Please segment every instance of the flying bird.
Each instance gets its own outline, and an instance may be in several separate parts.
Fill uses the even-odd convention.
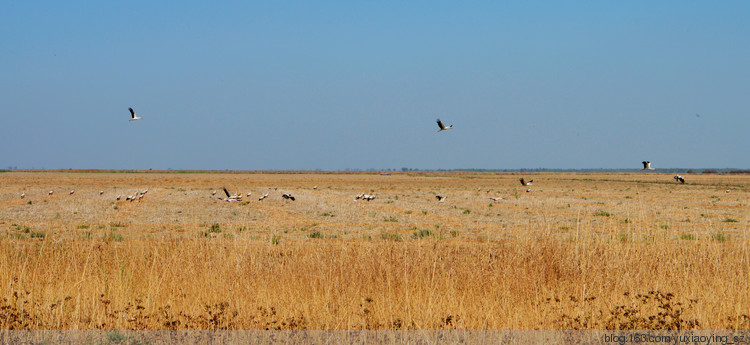
[[[241,201],[242,197],[242,195],[240,194],[233,194],[235,195],[230,194],[226,188],[223,188],[223,190],[225,193],[228,199],[237,200]]]
[[[651,167],[651,162],[649,161],[643,161],[642,163],[644,167],[640,170],[655,170],[655,169]]]
[[[444,202],[446,200],[447,196],[436,195],[436,199],[440,202]]]
[[[678,181],[684,184],[685,182],[685,178],[680,175],[675,175],[673,178],[677,181]]]
[[[439,118],[436,120],[438,125],[440,129],[439,128],[438,132],[446,130],[454,128],[453,127],[453,125],[447,126],[444,125]]]
[[[132,108],[129,108],[129,110],[131,114],[131,119],[128,121],[133,121],[142,119],[142,118],[137,116],[135,112]]]
[[[520,178],[520,181],[522,185],[526,186],[530,186],[532,185],[533,179],[528,181],[527,183],[524,178]]]
[[[296,200],[295,197],[290,194],[286,193],[285,193],[281,196],[285,199],[288,199],[294,201]]]

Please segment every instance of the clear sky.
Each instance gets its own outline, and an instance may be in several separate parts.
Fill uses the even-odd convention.
[[[651,160],[655,168],[750,168],[750,1],[490,1],[486,2],[400,1],[337,2],[293,1],[125,1],[4,1],[0,7],[0,167],[28,168],[308,170],[415,168],[428,169],[476,168],[489,169],[542,168],[640,168],[641,160]],[[455,129],[437,134],[438,117]],[[128,108],[132,106],[143,120],[130,122]]]

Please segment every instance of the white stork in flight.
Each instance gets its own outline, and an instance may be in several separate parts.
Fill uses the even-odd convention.
[[[524,178],[520,178],[520,181],[522,185],[527,186],[531,186],[533,182],[533,179],[528,181],[527,183]]]
[[[131,114],[131,119],[128,121],[133,121],[143,119],[140,117],[138,117],[133,109],[134,108],[129,108],[129,110]]]
[[[642,164],[643,164],[643,168],[639,170],[654,170],[656,169],[651,167],[651,162],[649,161],[643,161]]]
[[[673,178],[677,181],[682,183],[683,185],[685,182],[685,178],[680,175],[675,175]]]
[[[436,199],[440,202],[444,202],[446,200],[447,196],[436,195]]]
[[[453,125],[447,126],[444,125],[439,118],[436,120],[438,125],[440,129],[437,131],[440,132],[446,130],[452,129],[453,127]]]
[[[242,197],[242,195],[240,194],[230,194],[228,190],[226,188],[222,188],[225,193],[228,199],[233,200],[241,201]]]

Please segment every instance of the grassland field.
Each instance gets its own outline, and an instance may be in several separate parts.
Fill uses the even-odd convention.
[[[684,175],[688,183],[679,184],[669,175],[656,172],[628,174],[518,173],[287,173],[162,173],[0,172],[0,329],[582,329],[750,329],[750,175]],[[228,202],[219,199],[222,187],[245,196],[242,201]],[[126,196],[148,189],[141,201],[125,201]],[[373,201],[354,200],[359,193],[376,194]],[[521,186],[519,178],[534,179],[532,187]],[[296,201],[282,199],[283,192],[294,194]],[[445,202],[437,202],[435,195],[448,196]]]

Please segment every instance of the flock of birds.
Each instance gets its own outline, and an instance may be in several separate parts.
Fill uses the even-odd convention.
[[[243,197],[242,193],[231,193],[225,188],[222,189],[226,197],[220,196],[216,197],[220,200],[228,202],[241,201]],[[142,191],[137,191],[129,195],[124,199],[127,201],[135,201],[140,202],[149,190]],[[355,200],[360,200],[371,201],[377,198],[374,193],[370,194],[362,193],[355,196]],[[439,128],[437,132],[453,129],[453,125],[446,126],[439,118],[436,121]],[[656,170],[651,165],[651,161],[642,161],[643,168],[640,170]],[[129,110],[131,117],[129,121],[135,121],[141,119],[131,107]],[[282,199],[294,201],[297,200],[291,193],[282,193]],[[523,178],[520,178],[521,185],[527,187],[533,185],[533,179],[527,181]],[[685,180],[681,175],[676,175],[672,178],[677,182],[684,184]],[[442,195],[436,195],[437,202],[445,202],[448,196]],[[265,193],[258,198],[260,202],[269,197],[269,193]],[[495,202],[503,200],[503,197],[490,197],[489,199]],[[27,195],[23,191],[20,196],[23,200]],[[123,195],[117,195],[115,200],[120,201]],[[50,190],[47,195],[51,196],[54,194],[54,190]],[[71,190],[68,195],[73,195],[76,190]],[[98,195],[103,195],[104,191],[100,190]],[[248,192],[245,196],[250,197],[252,193]],[[216,195],[218,191],[213,191],[212,196]],[[312,188],[317,191],[317,185]],[[526,192],[531,192],[531,189],[527,189]]]

